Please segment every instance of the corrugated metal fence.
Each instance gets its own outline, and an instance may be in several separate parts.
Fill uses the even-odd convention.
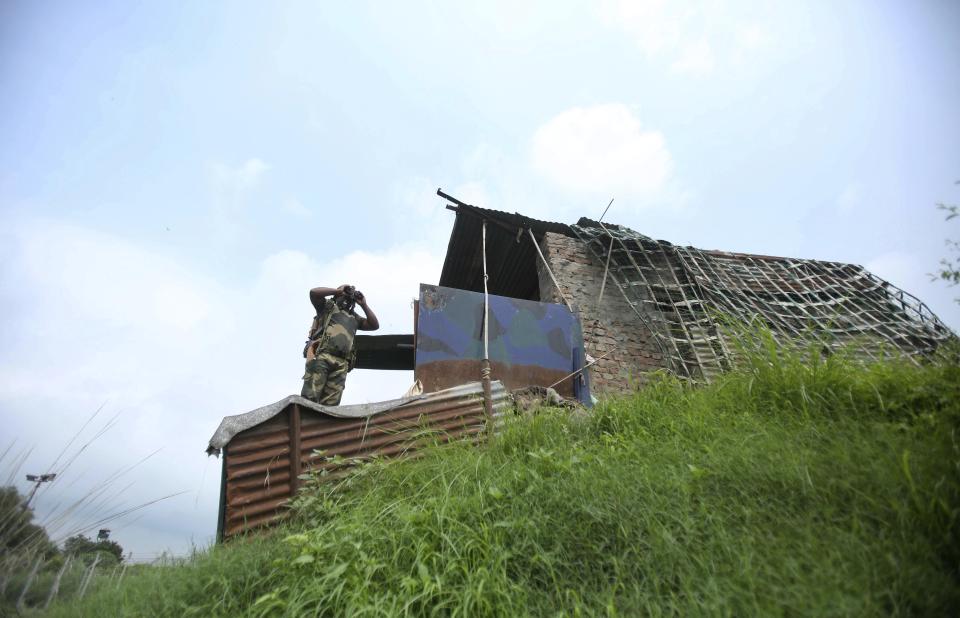
[[[327,408],[295,395],[246,414],[225,418],[211,440],[208,453],[222,452],[223,466],[218,537],[224,539],[254,528],[271,525],[287,515],[285,504],[298,491],[301,474],[311,469],[326,468],[335,474],[346,466],[342,463],[331,463],[327,459],[336,456],[346,459],[374,456],[399,456],[429,444],[466,438],[477,439],[486,429],[488,421],[484,413],[481,383],[475,382],[428,394],[381,404]],[[508,392],[498,380],[493,385],[495,419],[510,405]]]

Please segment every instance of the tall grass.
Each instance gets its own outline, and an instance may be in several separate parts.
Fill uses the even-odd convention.
[[[58,607],[54,615],[445,615],[468,616],[638,615],[955,615],[960,605],[960,367],[946,360],[921,367],[893,362],[865,367],[838,356],[784,354],[770,349],[708,387],[694,388],[662,375],[633,397],[604,402],[587,415],[546,409],[533,416],[512,418],[501,433],[482,446],[457,445],[434,448],[417,460],[368,463],[340,483],[312,482],[296,503],[297,519],[285,529],[215,548],[187,566],[157,569],[129,578],[119,590],[102,590],[79,605]]]
[[[131,516],[156,503],[180,494],[172,494],[134,505],[121,501],[135,481],[118,488],[123,479],[160,450],[154,451],[134,463],[121,466],[101,480],[91,483],[79,495],[70,491],[84,476],[73,474],[75,465],[87,449],[118,423],[119,412],[98,428],[91,425],[103,409],[103,404],[79,427],[53,461],[32,470],[55,478],[21,492],[16,481],[21,478],[33,451],[32,447],[15,450],[16,439],[0,451],[0,476],[7,479],[0,487],[0,616],[31,611],[46,604],[48,599],[81,596],[88,590],[97,588],[104,582],[119,577],[120,566],[101,560],[88,567],[77,560],[64,566],[64,560],[70,560],[57,548],[71,537],[87,533],[109,523],[128,525],[134,521]],[[40,498],[48,498],[44,517],[36,520],[34,510]],[[61,492],[74,493],[74,498],[59,499]],[[86,433],[88,427],[94,431],[92,436]]]

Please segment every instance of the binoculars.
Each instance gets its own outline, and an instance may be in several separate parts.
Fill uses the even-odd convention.
[[[363,299],[363,294],[352,285],[346,285],[335,297],[335,302],[343,309],[352,309],[354,305]]]

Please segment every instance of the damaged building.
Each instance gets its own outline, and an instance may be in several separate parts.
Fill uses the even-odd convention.
[[[757,326],[765,327],[780,346],[814,341],[826,354],[844,348],[869,361],[900,355],[911,358],[930,354],[954,335],[922,301],[855,264],[696,249],[650,238],[625,227],[582,218],[573,226],[462,204],[449,206],[456,217],[439,285],[470,290],[482,290],[480,227],[487,220],[487,245],[490,293],[526,300],[566,304],[580,319],[586,356],[596,361],[587,371],[594,396],[628,392],[644,382],[644,375],[660,369],[697,381],[706,381],[731,366],[738,349],[737,335]]]
[[[702,250],[652,239],[624,227],[582,218],[573,226],[468,205],[438,191],[455,216],[439,284],[421,284],[409,334],[356,335],[357,368],[412,371],[421,388],[393,401],[327,408],[295,395],[246,413],[224,418],[208,445],[208,453],[223,456],[218,536],[223,539],[277,521],[286,515],[285,504],[298,490],[303,472],[321,469],[332,478],[345,472],[354,458],[401,455],[436,441],[477,439],[511,407],[511,392],[524,388],[553,389],[562,397],[589,406],[595,398],[628,392],[643,384],[652,372],[663,370],[693,381],[706,382],[735,363],[740,334],[762,325],[779,345],[813,342],[826,354],[845,348],[866,359],[927,356],[955,335],[917,298],[853,264]],[[487,397],[480,379],[485,357],[489,360],[491,383]]]

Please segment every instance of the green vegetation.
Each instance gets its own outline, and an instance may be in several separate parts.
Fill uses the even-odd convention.
[[[28,496],[22,496],[15,486],[0,487],[0,604],[0,616],[12,615],[43,607],[57,595],[66,595],[58,598],[75,598],[81,590],[95,589],[117,577],[123,557],[123,549],[117,542],[106,540],[92,540],[81,534],[66,539],[62,553],[42,526],[34,522],[35,515]]]
[[[136,565],[129,568],[130,573],[125,573],[122,582],[119,578],[124,568],[118,565],[99,567],[92,574],[89,567],[81,560],[71,559],[68,563],[66,556],[56,555],[43,564],[31,581],[28,589],[22,600],[22,611],[17,611],[16,605],[29,578],[32,563],[28,562],[23,569],[7,577],[7,585],[0,597],[0,616],[27,615],[36,615],[38,608],[43,608],[51,597],[51,589],[56,587],[56,599],[63,603],[63,607],[68,608],[74,603],[88,578],[85,594],[91,594],[98,590],[116,588],[134,573],[149,568],[147,565]],[[60,574],[59,584],[55,583]]]
[[[15,553],[28,553],[32,555],[51,555],[57,552],[56,546],[52,543],[43,527],[34,523],[34,513],[32,508],[25,504],[26,497],[20,495],[19,491],[13,486],[2,486],[0,490],[0,547],[5,557]]]
[[[63,553],[78,557],[86,564],[91,563],[99,553],[98,563],[107,566],[115,566],[123,561],[123,547],[115,541],[107,540],[93,540],[81,534],[69,538],[64,541]]]
[[[940,260],[940,266],[937,272],[932,275],[934,279],[939,279],[947,282],[951,287],[960,284],[960,241],[947,239],[946,244],[950,252],[959,255],[952,257],[944,258]],[[947,213],[944,220],[949,221],[960,216],[960,206],[956,205],[949,205],[940,203],[937,208]],[[960,298],[956,298],[955,301],[960,302]]]
[[[960,369],[954,360],[920,366],[893,363],[863,367],[839,357],[781,355],[773,349],[706,388],[691,388],[664,376],[633,397],[602,403],[590,415],[552,410],[510,419],[503,431],[484,446],[439,446],[417,460],[367,463],[338,484],[313,482],[296,505],[297,520],[284,529],[218,547],[181,566],[153,568],[128,577],[119,588],[101,590],[78,603],[54,608],[53,615],[248,615],[498,615],[955,615],[960,605]]]

